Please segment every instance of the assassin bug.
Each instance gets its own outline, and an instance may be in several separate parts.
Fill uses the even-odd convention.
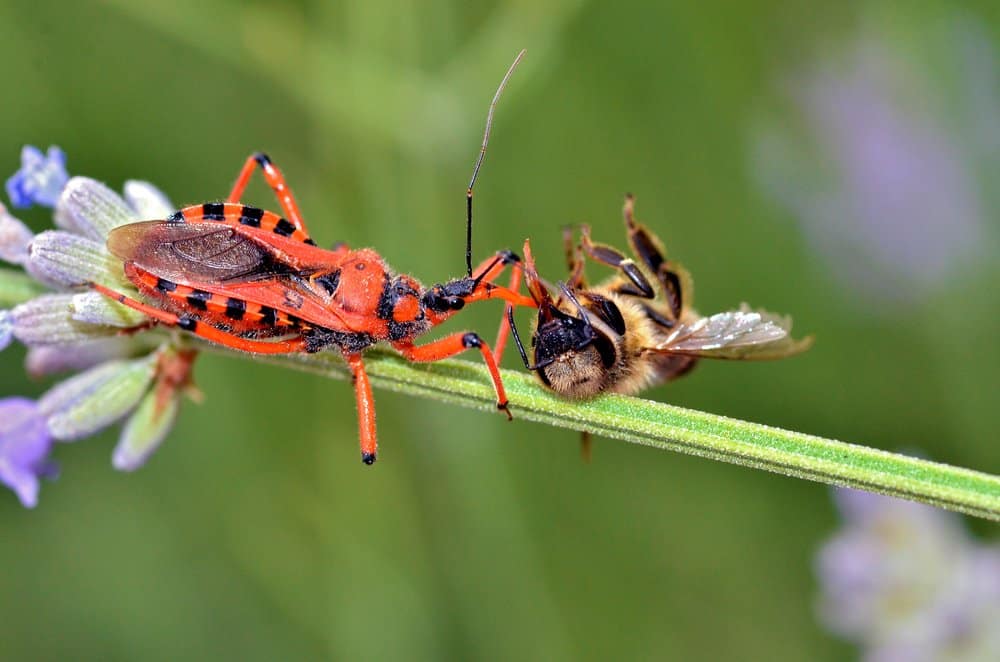
[[[510,415],[497,361],[486,342],[475,332],[458,332],[420,346],[413,341],[473,301],[501,298],[509,305],[535,305],[532,299],[517,293],[520,281],[519,257],[507,250],[471,268],[472,191],[486,151],[494,109],[524,51],[520,53],[507,71],[491,101],[483,142],[467,192],[467,275],[426,289],[410,275],[394,274],[373,249],[352,250],[342,243],[331,250],[318,248],[308,234],[297,205],[279,169],[261,152],[248,157],[226,201],[185,207],[164,220],[140,222],[115,228],[108,237],[108,249],[123,261],[125,275],[151,303],[145,303],[92,282],[90,287],[148,316],[155,323],[174,326],[221,345],[251,353],[266,354],[316,352],[329,347],[339,348],[352,374],[359,419],[361,458],[366,465],[376,460],[377,446],[373,395],[362,357],[363,350],[383,340],[413,362],[439,361],[472,348],[481,352],[497,395],[497,407]],[[254,171],[259,168],[286,216],[238,203]],[[508,266],[512,269],[509,289],[492,283]],[[504,323],[496,344],[499,354],[506,338]]]
[[[571,230],[563,234],[570,275],[567,281],[558,285],[558,293],[554,298],[545,282],[538,276],[528,241],[525,245],[524,277],[538,310],[532,341],[535,363],[531,363],[514,325],[513,310],[507,309],[508,321],[525,367],[534,372],[545,386],[569,398],[588,398],[605,391],[631,394],[689,373],[699,358],[742,359],[777,359],[805,351],[812,343],[812,337],[794,341],[790,335],[791,319],[746,308],[703,317],[692,309],[692,280],[687,270],[674,261],[667,260],[661,240],[634,219],[634,198],[628,194],[622,210],[629,243],[636,261],[612,247],[592,242],[588,225],[581,226],[581,242],[574,247]],[[619,274],[589,288],[584,275],[585,257],[618,270]]]

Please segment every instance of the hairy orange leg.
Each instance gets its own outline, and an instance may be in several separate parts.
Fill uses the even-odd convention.
[[[361,456],[363,464],[372,465],[376,459],[377,449],[376,421],[374,400],[371,385],[360,354],[345,354],[344,357],[351,371],[357,405]]]
[[[511,259],[514,255],[501,253],[494,257],[483,261],[473,272],[480,274],[474,278],[481,284],[478,286],[487,290],[487,296],[478,298],[475,292],[468,302],[482,298],[494,298],[489,290],[499,287],[491,282],[499,276],[507,265],[511,267],[510,281],[507,288],[501,288],[505,292],[498,294],[497,298],[504,298],[507,302],[499,327],[493,349],[494,359],[499,365],[510,333],[508,314],[515,305],[526,305],[534,307],[534,300],[524,296],[521,301],[511,301],[512,298],[521,296],[518,292],[522,276],[522,267],[519,259]],[[513,294],[515,296],[510,298],[503,293]]]
[[[293,224],[296,229],[308,234],[296,201],[281,172],[271,161],[267,155],[260,152],[254,152],[246,161],[226,202],[239,202],[254,171],[259,167],[267,183],[273,191],[289,222]]]
[[[266,354],[279,354],[306,351],[306,340],[300,336],[278,341],[265,341],[242,338],[187,315],[178,315],[144,303],[96,283],[90,283],[90,287],[120,303],[134,309],[163,324],[177,327],[218,344],[249,353]]]
[[[415,362],[433,362],[452,357],[469,349],[475,348],[479,350],[482,355],[492,379],[497,398],[497,408],[505,412],[510,420],[512,417],[508,407],[508,401],[496,361],[488,345],[474,332],[458,332],[421,346],[415,346],[409,341],[401,341],[393,343],[393,347],[409,360]]]

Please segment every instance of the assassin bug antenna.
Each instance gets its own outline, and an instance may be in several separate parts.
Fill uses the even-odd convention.
[[[494,112],[501,96],[511,76],[526,52],[523,48],[518,54],[504,76],[493,98],[489,107],[483,139],[480,152],[475,164],[472,176],[467,189],[467,239],[466,254],[467,276],[472,277],[472,225],[473,189],[480,169],[484,159],[491,131]]]

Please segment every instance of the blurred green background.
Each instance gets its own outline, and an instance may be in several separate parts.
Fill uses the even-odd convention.
[[[761,127],[784,132],[789,145],[810,131],[789,88],[803,63],[845,50],[863,32],[931,64],[922,93],[948,102],[961,75],[920,45],[955,17],[955,3],[768,2],[666,3],[584,1],[461,3],[111,1],[64,3],[0,2],[0,163],[3,176],[16,170],[21,144],[62,145],[71,171],[119,186],[128,177],[152,180],[181,205],[224,197],[247,153],[265,149],[286,173],[317,241],[376,247],[394,267],[432,284],[464,271],[464,195],[490,96],[517,50],[529,49],[499,108],[491,147],[476,191],[476,256],[531,239],[542,271],[555,281],[563,272],[560,226],[588,220],[598,240],[624,246],[619,207],[626,190],[637,194],[638,214],[694,274],[701,312],[727,310],[742,301],[794,315],[798,331],[817,335],[816,347],[801,358],[770,364],[702,364],[690,377],[647,394],[676,404],[889,449],[912,448],[941,461],[998,473],[998,207],[985,191],[974,239],[980,253],[948,256],[954,266],[910,291],[906,265],[893,264],[890,291],[868,278],[851,253],[824,253],[803,220],[759,183]],[[114,472],[108,462],[116,432],[57,449],[64,475],[43,487],[39,508],[25,511],[7,490],[0,491],[0,659],[645,659],[840,660],[855,654],[816,623],[812,554],[838,523],[826,487],[745,469],[598,439],[592,464],[580,462],[575,433],[377,391],[381,453],[373,470],[358,463],[356,419],[349,385],[219,356],[204,356],[196,372],[206,403],[185,405],[174,433],[146,467],[132,475]],[[47,386],[22,375],[23,347],[13,346],[0,355],[0,395],[39,395]],[[984,0],[962,3],[960,18],[994,47],[1000,32],[1000,4]],[[493,334],[501,307],[483,303],[447,325]],[[968,160],[977,181],[996,180],[995,159]],[[275,209],[267,189],[257,181],[248,199]],[[20,215],[38,230],[50,221],[43,209]],[[939,115],[962,127],[962,115],[945,103]]]

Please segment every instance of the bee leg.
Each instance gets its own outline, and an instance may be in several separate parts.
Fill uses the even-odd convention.
[[[267,183],[273,191],[289,222],[298,230],[308,235],[307,231],[296,202],[280,170],[273,164],[268,156],[261,152],[254,152],[246,161],[226,201],[231,202],[239,202],[252,175],[256,168],[260,168]]]
[[[573,230],[571,226],[565,226],[563,229],[563,240],[565,256],[569,273],[566,284],[570,289],[582,289],[587,287],[584,271],[584,261],[580,246],[573,241]]]
[[[581,431],[580,436],[580,444],[581,460],[588,465],[591,462],[592,458],[593,438],[590,432],[585,431]]]
[[[603,244],[596,244],[591,241],[589,226],[581,226],[582,251],[593,260],[618,269],[629,279],[632,285],[624,285],[618,288],[618,293],[651,299],[655,297],[655,290],[636,263],[614,248]]]

